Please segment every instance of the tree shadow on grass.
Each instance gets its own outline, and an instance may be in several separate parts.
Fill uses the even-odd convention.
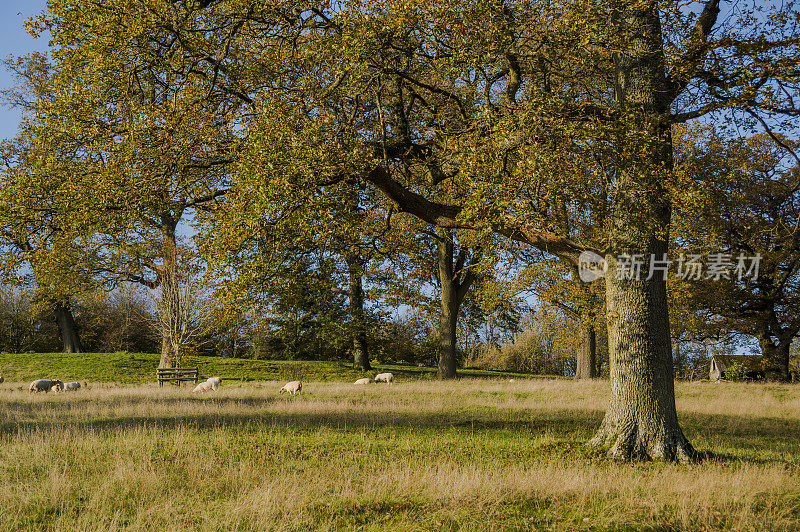
[[[39,402],[6,402],[6,408],[20,409],[35,419],[37,410],[47,407],[49,416],[63,414],[64,420],[0,422],[0,439],[5,440],[21,432],[57,433],[63,431],[122,432],[135,429],[166,430],[181,428],[204,430],[232,428],[259,430],[272,427],[287,427],[297,431],[310,431],[326,428],[337,430],[387,429],[391,432],[418,431],[478,434],[482,432],[501,431],[532,438],[545,435],[554,440],[557,448],[546,451],[547,455],[560,456],[565,452],[572,455],[576,443],[588,440],[599,426],[604,414],[602,410],[538,410],[483,407],[457,410],[450,408],[420,411],[404,410],[359,410],[357,406],[326,409],[325,405],[317,405],[315,410],[281,411],[281,402],[292,408],[283,398],[273,397],[159,397],[158,404],[163,407],[156,414],[86,419],[76,419],[69,416],[77,406],[71,401]],[[758,457],[759,446],[769,444],[787,451],[794,456],[800,448],[800,421],[769,417],[747,417],[688,413],[681,416],[682,425],[690,439],[723,440],[744,451],[747,457],[701,451],[705,460],[764,463],[776,461]],[[194,414],[169,414],[169,405],[185,405],[194,401],[214,405],[216,411],[205,411]],[[118,406],[133,406],[152,399],[131,397],[92,400]],[[581,456],[596,456],[593,452],[588,454],[576,451]]]
[[[589,437],[602,418],[602,411],[517,411],[488,408],[461,410],[446,409],[427,411],[395,410],[359,410],[357,406],[345,409],[327,409],[320,405],[316,411],[285,411],[273,409],[282,402],[282,398],[211,398],[217,411],[192,414],[168,414],[169,405],[186,404],[187,398],[170,397],[159,399],[160,411],[152,415],[133,415],[92,419],[76,419],[69,416],[76,406],[69,402],[26,402],[6,403],[35,420],[38,409],[47,408],[50,417],[64,416],[63,420],[52,420],[9,422],[0,423],[0,438],[6,438],[19,432],[38,431],[43,432],[69,430],[73,429],[116,432],[140,428],[155,429],[192,428],[196,429],[229,428],[256,426],[287,426],[298,430],[384,428],[398,430],[438,430],[445,429],[458,432],[507,431],[533,436],[545,434],[555,437],[576,439]],[[134,398],[115,398],[104,402],[118,406],[135,406],[137,402]],[[240,411],[229,411],[235,406]],[[253,411],[241,411],[242,407]]]
[[[778,437],[791,439],[800,444],[800,420],[794,420],[774,417],[762,416],[756,417],[752,416],[714,415],[689,413],[680,415],[683,429],[691,434],[699,433],[715,437],[724,436],[748,438]]]

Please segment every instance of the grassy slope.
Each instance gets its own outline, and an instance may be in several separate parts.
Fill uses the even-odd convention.
[[[695,466],[617,463],[582,445],[599,424],[608,394],[608,383],[531,380],[506,382],[467,379],[457,382],[401,382],[393,386],[355,387],[348,383],[308,382],[301,397],[278,396],[276,383],[237,383],[223,387],[218,394],[197,397],[184,388],[94,386],[72,395],[30,395],[14,385],[0,386],[0,529],[56,530],[67,529],[337,530],[348,529],[425,530],[545,529],[796,530],[800,527],[800,387],[738,384],[678,384],[677,395],[682,424],[693,444],[715,457]]]
[[[153,382],[159,359],[157,354],[117,352],[119,353],[92,353],[70,354],[62,353],[0,354],[0,374],[10,381],[21,382],[30,381],[40,378],[56,378],[65,381],[112,382],[134,384]],[[202,377],[219,376],[226,380],[256,381],[301,379],[307,381],[349,381],[384,371],[393,372],[398,379],[409,380],[431,379],[435,377],[435,369],[412,366],[378,365],[373,372],[364,373],[353,370],[350,364],[342,362],[306,362],[235,359],[216,357],[197,357],[196,362]],[[472,377],[525,377],[517,374],[474,370],[462,370],[461,375]]]

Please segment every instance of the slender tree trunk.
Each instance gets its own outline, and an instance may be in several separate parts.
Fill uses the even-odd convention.
[[[685,378],[685,366],[686,368],[685,358],[680,347],[680,339],[676,339],[674,343],[674,366],[677,378]]]
[[[593,316],[586,315],[581,317],[578,327],[578,343],[576,357],[576,367],[575,380],[588,379],[592,379],[597,377],[596,369],[597,365],[596,358],[596,333]]]
[[[577,317],[578,339],[576,350],[576,366],[574,380],[591,379],[598,377],[596,316],[601,312],[603,299],[602,292],[601,280],[596,280],[589,283],[581,281],[579,267],[572,265],[572,277],[576,292],[579,296],[578,313]]]
[[[349,254],[345,257],[349,272],[349,288],[350,310],[353,335],[353,347],[354,369],[367,371],[371,369],[367,339],[366,324],[364,309],[364,297],[362,279],[362,267],[360,257],[356,254]]]
[[[171,339],[169,337],[167,332],[162,329],[161,354],[159,365],[159,368],[169,368],[175,366]]]
[[[54,309],[55,317],[59,330],[63,345],[63,352],[68,353],[82,353],[83,349],[72,312],[69,303],[65,302],[57,302]]]
[[[628,118],[619,149],[620,172],[611,224],[607,262],[606,292],[611,391],[610,403],[605,417],[592,443],[609,447],[610,455],[630,458],[690,461],[697,455],[680,428],[675,407],[673,365],[665,280],[659,271],[647,280],[649,258],[663,259],[667,249],[670,208],[664,184],[666,173],[672,170],[672,146],[669,128],[662,125],[661,118],[669,109],[660,22],[656,7],[652,7],[617,14],[612,22],[620,31],[619,51],[613,54],[617,72],[616,91],[620,109]],[[640,276],[632,266],[637,258],[644,261]],[[626,255],[633,257],[624,264],[619,258]]]
[[[161,334],[161,356],[158,368],[174,367],[180,364],[174,343],[173,338],[177,331],[172,330],[177,326],[176,316],[172,315],[176,313],[177,298],[176,289],[178,263],[177,262],[177,238],[176,233],[177,223],[174,219],[164,216],[162,220],[162,237],[163,263],[160,275],[160,283],[162,303],[161,312],[168,313],[160,318]]]

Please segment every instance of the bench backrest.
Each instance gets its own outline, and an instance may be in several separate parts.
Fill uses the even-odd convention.
[[[198,368],[158,368],[157,373],[159,376],[164,375],[189,375],[198,373]]]

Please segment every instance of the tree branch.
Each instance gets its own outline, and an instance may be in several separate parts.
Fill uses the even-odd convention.
[[[399,212],[407,212],[430,224],[444,228],[477,229],[473,226],[456,220],[462,210],[460,206],[442,204],[431,201],[419,194],[410,190],[392,178],[382,166],[378,166],[364,176],[366,181],[370,182],[389,198],[396,206]],[[530,228],[509,226],[498,223],[492,226],[492,230],[496,233],[516,241],[528,244],[547,253],[564,259],[577,264],[579,255],[584,251],[592,251],[603,256],[604,250],[580,244],[550,231]]]
[[[707,0],[703,10],[699,16],[688,38],[690,52],[683,58],[683,62],[690,65],[680,76],[676,76],[675,69],[668,77],[667,85],[670,89],[667,101],[672,102],[685,90],[692,78],[692,74],[703,59],[708,49],[707,43],[711,31],[716,23],[720,10],[720,0]]]

